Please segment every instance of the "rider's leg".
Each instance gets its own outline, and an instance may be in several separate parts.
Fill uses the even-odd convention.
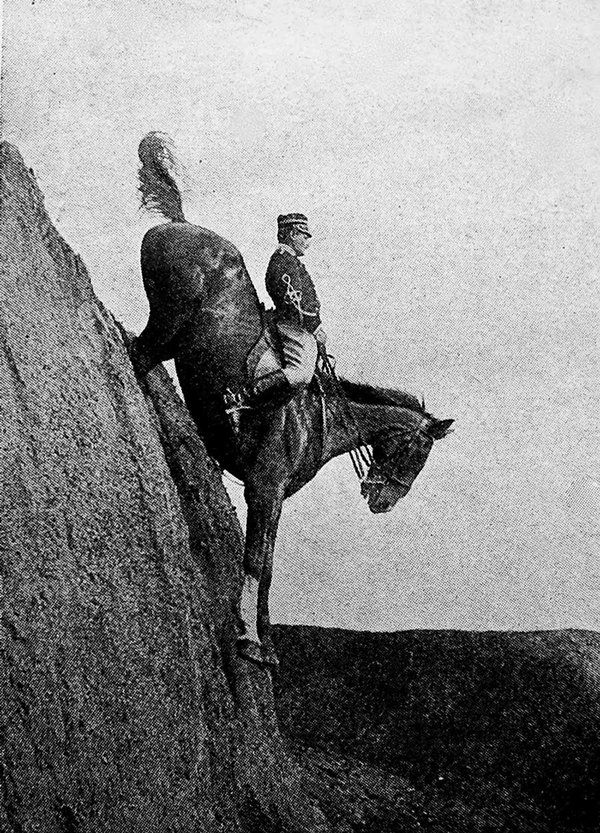
[[[244,390],[244,397],[249,407],[257,405],[268,399],[271,404],[281,406],[294,396],[296,392],[309,384],[313,376],[317,358],[317,346],[314,336],[306,331],[294,325],[279,323],[277,326],[282,343],[284,360],[282,369],[274,371],[258,379],[250,386]]]
[[[244,393],[250,407],[260,404],[262,401],[267,399],[272,400],[273,394],[280,393],[289,396],[291,392],[291,386],[284,369],[278,369],[258,378],[255,382],[244,389]]]
[[[282,369],[273,371],[259,378],[252,383],[247,385],[238,393],[228,391],[225,395],[226,410],[236,433],[240,428],[240,412],[245,409],[257,407],[266,402],[273,407],[281,407],[289,402],[299,390],[308,385],[313,377],[318,353],[316,341],[313,335],[295,325],[284,323],[278,323],[278,329],[282,344],[284,361]]]
[[[314,374],[318,353],[317,343],[314,335],[296,325],[285,322],[278,322],[277,329],[281,340],[284,360],[283,371],[291,387],[296,390],[308,385],[311,381]]]

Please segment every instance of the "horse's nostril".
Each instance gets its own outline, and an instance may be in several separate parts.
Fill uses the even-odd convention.
[[[381,514],[389,512],[392,509],[393,505],[388,503],[374,503],[369,506],[371,511],[375,514]]]

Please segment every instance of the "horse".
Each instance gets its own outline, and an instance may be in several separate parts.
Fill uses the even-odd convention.
[[[268,599],[273,569],[273,553],[283,502],[310,481],[329,460],[359,447],[372,449],[361,490],[372,513],[388,512],[406,495],[424,465],[435,440],[445,437],[453,420],[440,420],[425,411],[424,403],[408,393],[325,377],[297,393],[290,401],[244,412],[241,434],[233,430],[227,416],[223,397],[226,389],[239,389],[246,380],[247,357],[263,333],[265,314],[238,248],[214,232],[186,221],[182,211],[181,195],[172,172],[176,163],[168,136],[151,132],[140,142],[140,190],[144,206],[160,212],[167,221],[146,232],[141,247],[141,273],[149,304],[149,318],[144,330],[132,342],[130,353],[136,374],[141,377],[162,361],[173,359],[183,398],[210,455],[226,470],[243,482],[247,513],[244,561],[244,580],[238,609],[240,629],[238,654],[260,664],[277,665],[271,638]]]

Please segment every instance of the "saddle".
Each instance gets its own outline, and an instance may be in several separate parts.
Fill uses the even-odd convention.
[[[283,368],[296,365],[300,366],[299,355],[297,351],[301,344],[294,343],[294,334],[290,340],[290,344],[286,345],[280,335],[276,310],[272,308],[265,310],[263,306],[262,311],[263,328],[259,338],[248,354],[245,364],[246,376],[245,380],[246,384],[252,384],[262,377]],[[315,370],[311,387],[314,387],[315,380],[323,377],[322,363],[318,361]]]
[[[263,329],[259,338],[250,351],[246,359],[246,383],[250,384],[274,371],[282,369],[284,365],[284,351],[282,342],[277,329],[277,318],[275,309],[262,309]],[[308,389],[320,401],[321,419],[321,441],[319,453],[321,460],[324,446],[324,438],[327,433],[327,419],[325,393],[325,387],[331,388],[331,379],[329,374],[317,363],[313,377]],[[239,408],[229,408],[235,416],[229,416],[237,434],[239,430],[239,422],[234,422],[239,419]]]

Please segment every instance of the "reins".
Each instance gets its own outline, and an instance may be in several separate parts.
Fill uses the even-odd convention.
[[[350,450],[349,455],[358,480],[362,483],[366,480],[369,470],[374,463],[372,453],[363,439],[357,422],[350,406],[349,400],[335,371],[335,367],[323,346],[319,344],[319,353],[323,371],[331,378],[335,390],[343,406],[342,420],[346,429],[354,432],[358,439],[358,447]]]

